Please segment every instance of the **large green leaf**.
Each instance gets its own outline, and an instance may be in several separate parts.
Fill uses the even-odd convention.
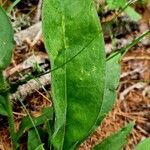
[[[43,29],[45,45],[48,53],[51,60],[52,78],[52,93],[55,111],[56,120],[55,121],[55,131],[52,142],[55,149],[60,150],[62,149],[67,150],[79,143],[92,131],[93,127],[97,120],[99,114],[104,92],[105,61],[104,46],[103,36],[101,32],[101,28],[97,14],[93,4],[93,0],[44,0],[43,13]]]
[[[103,141],[99,144],[94,147],[93,150],[121,150],[121,149],[124,145],[125,143],[126,145],[127,139],[128,137],[131,132],[133,127],[133,123],[128,124],[126,127],[125,127],[121,129],[121,130],[114,134],[110,136]]]
[[[0,7],[0,22],[1,20],[0,25],[0,70],[2,70],[6,68],[10,63],[12,54],[12,52],[14,45],[13,34],[13,30],[9,19],[8,16],[7,16],[5,11]]]
[[[136,150],[150,150],[150,138],[148,138],[138,144],[135,149]]]

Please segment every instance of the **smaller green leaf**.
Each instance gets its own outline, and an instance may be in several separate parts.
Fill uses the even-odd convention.
[[[12,55],[12,51],[14,47],[13,31],[11,23],[6,13],[3,9],[4,8],[0,7],[0,22],[1,20],[0,27],[0,70],[3,70],[10,64]]]
[[[146,139],[141,142],[136,146],[135,150],[150,150],[150,138],[148,138]]]
[[[35,124],[35,126],[38,126],[49,120],[52,120],[53,118],[53,108],[51,107],[47,107],[49,108],[45,108],[40,116],[36,118],[33,118],[33,120]],[[23,118],[23,119],[20,125],[19,131],[17,132],[17,136],[16,136],[18,140],[21,136],[22,136],[24,132],[34,127],[28,115],[27,117]]]
[[[37,138],[37,134],[35,130],[34,129],[30,129],[28,132],[28,150],[32,150],[37,149],[38,146],[41,145],[41,141]]]
[[[136,12],[132,7],[129,6],[124,10],[131,20],[135,21],[139,21],[141,19],[141,15]]]
[[[135,124],[131,123],[129,124],[125,127],[121,129],[121,130],[114,134],[110,136],[103,141],[99,144],[94,147],[93,150],[121,150],[121,149],[124,145],[125,143],[126,145],[127,139],[128,137],[131,132],[134,125]]]
[[[126,1],[127,0],[106,0],[106,1],[108,5],[109,9],[118,9],[123,7],[124,5],[125,7]]]
[[[140,14],[139,14],[134,10],[135,9],[129,6],[131,3],[130,2],[126,3],[126,0],[118,0],[120,1],[116,0],[106,0],[107,3],[110,10],[111,9],[112,10],[121,8],[123,12],[124,11],[125,11],[127,15],[128,15],[131,20],[136,21],[140,20],[141,18]]]
[[[6,101],[4,97],[1,95],[0,96],[0,114],[6,116],[8,116],[7,109]]]
[[[121,57],[121,55],[119,52],[118,54],[111,58],[112,59],[107,60],[106,65],[106,77],[105,81],[106,79],[104,94],[103,100],[99,116],[97,123],[99,125],[106,116],[108,113],[112,108],[116,98],[116,90],[119,84],[120,76],[121,68],[120,70],[120,65],[119,61]]]

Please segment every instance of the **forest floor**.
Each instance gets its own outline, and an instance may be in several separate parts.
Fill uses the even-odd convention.
[[[6,69],[5,74],[8,80],[12,85],[17,82],[21,82],[23,77],[30,74],[34,75],[40,72],[41,76],[36,77],[44,84],[41,86],[37,85],[31,78],[26,83],[22,83],[17,90],[17,92],[12,92],[13,108],[16,125],[16,129],[18,129],[21,119],[26,116],[26,112],[20,103],[15,98],[19,95],[22,99],[24,104],[31,115],[35,116],[39,116],[43,108],[52,105],[50,94],[50,78],[44,74],[49,71],[50,63],[44,47],[41,29],[41,0],[26,0],[21,2],[18,6],[14,8],[10,15],[15,32],[15,36],[16,46],[14,50],[12,62],[10,66]],[[117,98],[113,109],[104,120],[97,130],[81,145],[80,150],[89,150],[97,143],[101,141],[131,121],[135,122],[135,125],[131,135],[128,139],[128,142],[124,148],[124,150],[132,150],[139,142],[147,137],[150,137],[150,37],[146,37],[143,41],[138,44],[128,51],[121,61],[122,71],[121,70],[120,84],[117,90]],[[150,4],[145,6],[137,6],[137,9],[143,18],[138,22],[133,22],[125,17],[119,16],[115,23],[115,26],[111,28],[114,35],[115,33],[115,41],[117,44],[116,48],[124,46],[149,28],[150,8]],[[10,150],[10,142],[7,119],[0,116],[0,150]],[[104,29],[104,33],[106,45],[106,52],[107,54],[111,53],[114,47],[106,29]],[[105,24],[110,18],[114,16],[114,13],[110,12],[101,16],[102,25],[105,26]],[[22,145],[21,150],[26,149],[26,135],[21,141]],[[9,0],[7,4],[11,4]]]

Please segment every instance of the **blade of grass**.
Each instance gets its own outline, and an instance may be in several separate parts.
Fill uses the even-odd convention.
[[[128,51],[130,49],[142,40],[146,35],[150,34],[150,30],[149,30],[145,32],[141,35],[135,39],[129,44],[123,48],[120,49],[116,51],[109,56],[107,57],[107,61],[111,59],[113,57],[120,53],[122,54],[120,61],[122,58]]]
[[[146,35],[150,34],[150,30],[149,30],[145,32],[144,33],[134,40],[128,45],[122,49],[121,48],[122,57],[126,54],[129,49],[130,49],[142,40]]]
[[[1,0],[1,7],[4,7],[7,1],[7,0],[4,1],[3,3]]]
[[[40,136],[37,129],[33,119],[32,118],[29,112],[26,108],[26,107],[22,101],[18,98],[18,100],[21,104],[23,107],[23,108],[29,117],[30,120],[33,125],[34,128],[38,139],[41,143],[42,144],[40,137]]]
[[[8,7],[7,12],[10,13],[13,9],[21,0],[16,0]]]
[[[42,112],[42,114],[38,117],[32,118],[34,123],[34,127],[29,116],[24,117],[22,120],[21,125],[20,123],[19,129],[16,134],[17,137],[16,137],[18,141],[23,134],[25,132],[32,128],[34,128],[35,125],[36,127],[41,125],[45,123],[45,122],[52,121],[53,121],[53,108],[51,107],[48,108],[45,108]]]

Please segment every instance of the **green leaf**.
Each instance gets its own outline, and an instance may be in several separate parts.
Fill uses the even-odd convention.
[[[129,124],[125,127],[121,129],[121,130],[114,134],[110,136],[104,140],[99,144],[94,147],[93,150],[121,150],[122,147],[126,144],[127,140],[128,137],[131,132],[134,125],[135,124],[131,123]]]
[[[54,127],[53,124],[54,126],[54,121],[48,121],[46,122],[45,122],[44,126],[46,131],[48,135],[47,140],[48,145],[48,149],[50,149],[51,145],[52,132]]]
[[[6,103],[7,105],[6,100],[1,94],[0,97],[0,114],[6,116],[8,116],[7,110],[7,106]]]
[[[99,125],[106,116],[110,110],[111,110],[116,99],[116,90],[119,84],[120,78],[121,69],[120,66],[120,61],[119,63],[121,56],[121,54],[119,53],[113,57],[106,62],[106,79],[104,96],[103,101],[101,108],[100,115],[99,113],[99,118],[97,124]]]
[[[111,9],[112,10],[121,8],[123,12],[124,10],[128,16],[131,20],[136,21],[140,20],[141,18],[140,14],[139,14],[134,10],[135,9],[129,6],[131,3],[131,2],[126,3],[126,0],[106,0],[107,3],[110,10]]]
[[[12,51],[14,47],[13,31],[10,21],[7,15],[6,16],[6,12],[3,10],[4,9],[0,7],[0,22],[1,20],[0,27],[0,70],[3,70],[10,64],[12,55]]]
[[[33,120],[36,126],[38,126],[49,120],[52,120],[53,116],[53,111],[52,107],[47,107],[49,108],[45,108],[40,116],[36,118],[33,118]],[[23,118],[23,119],[20,125],[19,130],[16,134],[17,134],[16,136],[18,140],[21,136],[22,136],[24,132],[34,127],[28,115],[27,117]]]
[[[141,142],[136,146],[135,150],[150,150],[150,138],[148,138],[146,139]]]
[[[113,105],[115,101],[116,93],[116,88],[118,87],[120,78],[120,65],[119,63],[121,59],[128,50],[134,46],[140,41],[147,35],[150,33],[150,30],[148,30],[140,36],[134,40],[129,44],[125,47],[120,50],[120,51],[112,53],[107,59],[106,66],[106,79],[104,97],[103,102],[102,104],[100,113],[99,118],[96,125],[99,125],[108,113],[112,108]]]
[[[79,143],[93,131],[93,127],[97,120],[99,114],[102,101],[104,93],[105,73],[105,65],[104,42],[103,35],[101,32],[101,28],[97,14],[92,0],[45,0],[43,5],[43,22],[42,20],[45,45],[48,53],[51,60],[52,78],[52,93],[55,112],[56,119],[55,124],[55,133],[53,134],[53,138],[52,143],[55,149],[62,149],[66,150],[71,148]]]
[[[37,149],[38,146],[41,145],[41,142],[37,137],[36,131],[34,129],[30,129],[28,132],[28,150],[32,150]]]
[[[132,7],[128,6],[125,10],[126,14],[128,15],[131,20],[135,21],[139,21],[141,19],[141,15],[136,12]]]
[[[118,9],[123,7],[124,5],[125,7],[126,1],[127,0],[106,0],[106,1],[108,5],[109,9]]]
[[[120,50],[120,51],[112,53],[107,59],[106,66],[106,79],[104,96],[99,117],[99,118],[96,125],[99,125],[106,116],[110,110],[111,110],[113,105],[115,101],[116,93],[116,88],[118,87],[120,78],[120,70],[121,72],[120,65],[120,61],[121,59],[128,50],[134,46],[140,41],[147,35],[150,33],[150,30],[148,30],[140,36],[134,40],[129,44],[125,47]]]
[[[42,144],[38,146],[35,150],[45,150],[43,146],[43,144]]]

